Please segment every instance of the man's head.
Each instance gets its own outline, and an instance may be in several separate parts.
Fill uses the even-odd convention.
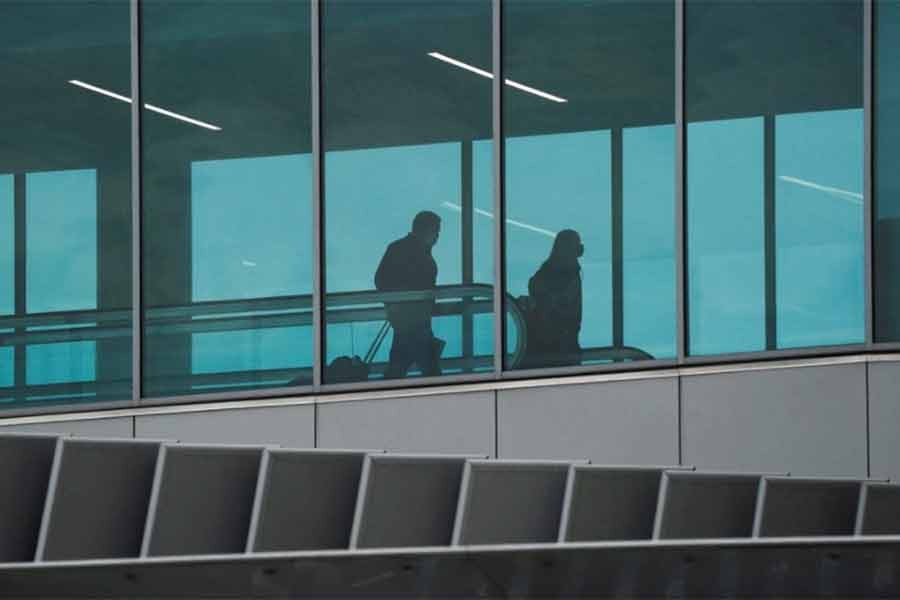
[[[434,246],[438,239],[440,231],[441,219],[436,213],[429,211],[421,211],[415,216],[412,226],[412,234],[430,248]]]

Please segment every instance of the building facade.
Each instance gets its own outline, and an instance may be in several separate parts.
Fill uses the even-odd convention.
[[[599,463],[673,465],[841,476],[900,477],[900,189],[892,161],[900,152],[899,2],[847,0],[809,2],[430,0],[268,0],[253,2],[123,0],[103,2],[7,2],[0,6],[0,408],[3,429],[309,446],[476,453],[509,458],[587,458]],[[408,284],[416,257],[400,255],[399,284],[378,285],[375,278],[390,243],[408,238],[415,216],[437,214],[440,235],[420,256],[435,260],[431,281]],[[581,248],[563,261],[566,230]]]

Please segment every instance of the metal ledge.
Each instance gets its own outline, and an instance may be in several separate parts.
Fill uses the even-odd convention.
[[[0,589],[14,597],[64,598],[179,597],[263,598],[308,597],[450,597],[698,597],[721,596],[784,597],[788,595],[894,597],[900,594],[900,582],[892,573],[900,558],[900,536],[857,538],[775,538],[749,541],[731,539],[700,541],[588,543],[375,550],[303,552],[180,558],[79,561],[37,564],[0,564]]]
[[[451,384],[443,378],[421,378],[409,381],[409,385],[391,389],[374,389],[315,395],[272,397],[264,396],[277,390],[259,390],[260,398],[216,400],[217,395],[213,394],[195,397],[185,397],[182,404],[167,404],[138,406],[128,405],[105,409],[100,405],[92,405],[89,410],[73,405],[70,412],[35,414],[0,418],[0,427],[5,426],[158,415],[194,413],[241,409],[246,410],[277,407],[445,395],[560,386],[646,380],[768,370],[830,366],[865,363],[900,362],[900,352],[876,354],[860,354],[738,362],[723,364],[671,367],[622,372],[589,373],[577,375],[557,375],[524,379],[488,380],[477,382]],[[55,406],[57,410],[69,407]]]

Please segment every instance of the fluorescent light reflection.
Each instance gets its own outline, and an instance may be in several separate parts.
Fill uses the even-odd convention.
[[[221,127],[196,119],[147,103],[145,103],[143,108],[167,116],[171,118],[213,131],[221,131]],[[118,94],[106,89],[77,80],[69,80],[68,83],[89,91],[100,94],[113,99],[131,104],[132,102],[131,98]]]
[[[853,192],[839,188],[821,185],[814,182],[790,176],[785,176],[781,175],[779,179],[786,182],[834,195],[846,200],[856,205],[862,205],[864,196],[860,193]]]
[[[512,226],[517,227],[536,233],[552,238],[556,238],[556,233],[552,231],[535,226],[519,221],[507,218],[506,223]],[[442,205],[456,212],[461,212],[462,208],[460,205],[449,202],[443,202]],[[491,219],[495,218],[493,214],[487,211],[481,209],[475,208],[474,213],[487,218]]]
[[[491,72],[481,69],[445,55],[438,52],[429,52],[428,56],[487,78],[493,79],[493,75]],[[559,103],[567,103],[567,99],[560,97],[509,79],[504,80],[506,85],[551,101]]]

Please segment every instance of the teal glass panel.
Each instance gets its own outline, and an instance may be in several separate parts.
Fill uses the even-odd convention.
[[[130,4],[127,0],[93,1],[75,0],[39,2],[9,1],[0,4],[0,154],[0,368],[0,400],[6,408],[79,402],[124,401],[131,399],[131,116],[127,95],[131,87]]]
[[[9,388],[15,386],[14,361],[14,348],[8,346],[0,347],[0,388]],[[9,398],[5,398],[0,393],[0,403],[11,400]],[[1,335],[7,332],[0,332]]]
[[[691,354],[711,354],[765,349],[765,283],[764,238],[763,121],[758,118],[691,123],[688,128],[687,187],[688,303],[690,328],[689,349]]]
[[[897,167],[897,159],[900,155],[900,3],[893,0],[877,0],[874,4],[875,29],[874,44],[874,126],[873,139],[874,191],[873,264],[874,304],[874,337],[877,342],[900,342],[900,171]]]
[[[15,311],[15,268],[14,223],[14,177],[10,175],[0,175],[0,315],[12,315]],[[0,388],[10,388],[15,385],[14,366],[15,349],[4,341],[0,347]],[[6,335],[15,332],[11,329],[0,329],[0,341]],[[0,392],[0,403],[11,400],[6,398]]]
[[[148,0],[142,3],[142,91],[148,106],[142,114],[143,207],[144,395],[154,397],[311,384],[312,376],[312,269],[313,259],[309,1],[279,0],[221,2],[209,0],[174,2]]]
[[[95,342],[73,342],[63,343],[34,345],[27,347],[27,366],[26,379],[29,384],[60,384],[74,382],[88,382],[94,380],[96,376]]]
[[[685,3],[685,107],[688,124],[686,154],[688,353],[702,355],[859,343],[864,340],[864,240],[862,224],[863,162],[863,1],[712,2],[695,0]]]
[[[776,263],[777,342],[779,348],[860,343],[864,341],[864,313],[863,148],[863,111],[858,109],[779,115],[775,121],[776,143]]]
[[[491,113],[491,83],[478,69],[491,69],[491,4],[488,0],[430,1],[419,2],[323,1],[323,135],[325,150],[325,190],[324,207],[326,315],[325,382],[337,384],[369,380],[489,371],[492,367],[493,341],[491,322],[493,273]]]
[[[585,250],[580,262],[581,301],[584,308],[578,340],[582,347],[606,347],[612,345],[611,232],[610,131],[583,132],[506,139],[506,197],[507,293],[523,305],[528,301],[523,298],[530,295],[529,285],[536,271],[547,258],[560,231],[577,228]],[[549,366],[555,357],[545,356],[537,363],[530,361],[522,366]],[[536,340],[534,328],[528,330],[528,345]],[[507,338],[507,348],[514,348],[514,340]],[[552,161],[552,168],[547,168],[548,161]]]
[[[14,179],[12,175],[0,175],[0,315],[7,315],[15,313],[15,254],[14,237],[15,233],[14,198]]]
[[[98,267],[97,208],[97,173],[93,170],[35,173],[26,175],[26,226],[27,284],[26,305],[28,313],[35,313],[96,308],[98,303],[97,286]]]
[[[504,85],[506,310],[515,307],[525,315],[524,341],[509,317],[505,369],[557,367],[673,357],[675,353],[674,91],[675,3],[670,1],[624,2],[605,0],[574,2],[511,0],[504,3]]]
[[[644,127],[627,128],[623,132],[623,296],[624,345],[642,349],[656,358],[671,358],[676,355],[675,240],[675,214],[674,161],[675,129],[672,124]]]

